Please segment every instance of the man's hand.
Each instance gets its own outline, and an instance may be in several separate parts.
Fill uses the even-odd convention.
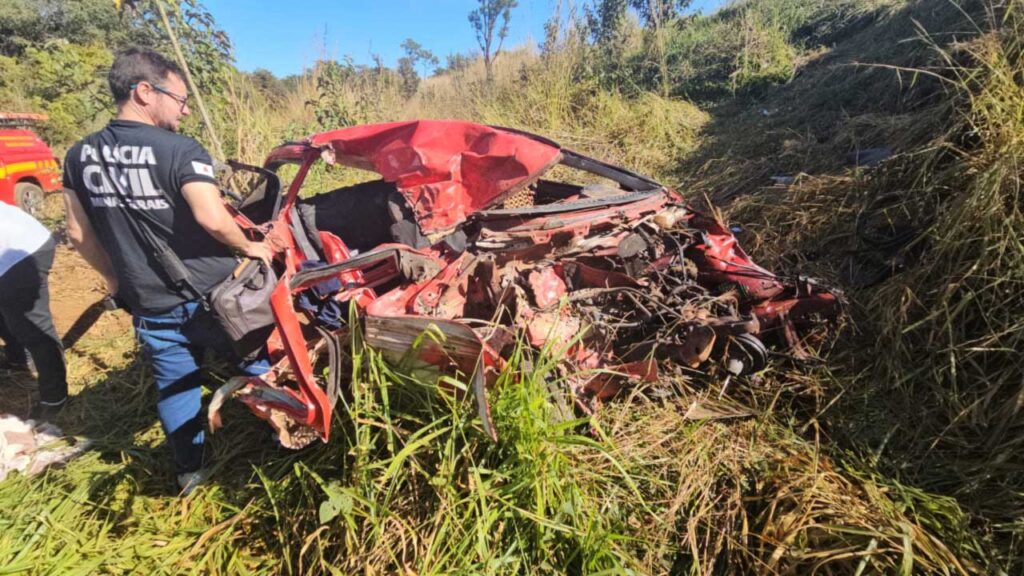
[[[265,265],[270,266],[274,253],[271,247],[265,242],[250,242],[240,251],[246,257],[263,261]]]

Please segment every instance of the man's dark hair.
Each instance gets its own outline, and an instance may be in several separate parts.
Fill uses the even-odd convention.
[[[129,99],[133,85],[143,81],[153,84],[159,84],[167,79],[170,74],[174,74],[181,78],[185,78],[178,65],[152,49],[135,46],[124,49],[117,53],[108,75],[108,81],[115,103],[120,104]]]

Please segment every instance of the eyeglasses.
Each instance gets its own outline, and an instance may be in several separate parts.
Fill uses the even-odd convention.
[[[180,105],[183,110],[188,104],[188,96],[181,96],[170,91],[157,84],[151,84],[147,82],[152,88],[152,89],[169,97]],[[131,91],[135,89],[139,86],[139,82],[130,86]]]

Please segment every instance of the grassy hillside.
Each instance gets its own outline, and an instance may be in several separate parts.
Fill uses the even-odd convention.
[[[952,496],[973,517],[977,532],[1000,548],[1000,565],[1010,574],[1020,569],[1020,419],[1022,324],[1021,280],[1024,267],[1019,176],[1021,14],[1019,5],[913,3],[878,11],[869,28],[811,60],[793,82],[770,91],[756,108],[737,109],[729,120],[712,121],[701,152],[686,161],[687,178],[699,190],[730,204],[730,216],[748,227],[747,246],[779,266],[813,270],[847,286],[856,328],[830,360],[833,378],[821,393],[832,404],[816,418],[837,445],[870,461],[882,475],[934,493]],[[871,147],[891,149],[893,156],[875,167],[851,167],[854,155]],[[770,175],[796,175],[794,185],[771,186]],[[900,50],[885,49],[890,39],[902,39]]]
[[[578,150],[657,176],[699,202],[709,199],[743,230],[740,240],[756,260],[784,272],[808,272],[845,288],[852,320],[822,362],[795,366],[781,358],[719,399],[719,383],[703,377],[676,377],[658,385],[671,394],[637,394],[610,404],[593,419],[567,422],[555,417],[553,350],[523,351],[495,392],[495,418],[503,441],[490,444],[474,426],[472,410],[408,367],[389,365],[353,337],[353,395],[340,414],[331,443],[293,453],[270,446],[265,425],[233,405],[211,444],[218,465],[213,483],[186,500],[175,499],[147,373],[124,322],[87,334],[67,354],[77,397],[62,417],[67,430],[95,438],[97,449],[62,470],[0,484],[0,573],[486,573],[490,574],[693,573],[1018,573],[1024,569],[1020,414],[1024,261],[1018,163],[1021,129],[1021,8],[1016,4],[851,0],[752,0],[734,4],[711,16],[682,18],[656,30],[627,17],[609,41],[600,40],[582,14],[565,15],[542,51],[525,46],[497,58],[494,84],[485,83],[482,62],[424,80],[410,98],[390,70],[323,61],[281,91],[270,91],[254,77],[227,68],[209,97],[227,154],[255,163],[280,140],[339,125],[419,117],[457,117],[537,131]],[[54,107],[25,76],[13,75],[0,95]],[[42,44],[0,63],[16,70],[49,56]],[[82,287],[68,282],[54,282],[57,300]],[[27,391],[3,399],[0,409],[19,409]],[[730,417],[693,417],[697,402]],[[75,255],[62,251],[58,266],[83,270]],[[325,171],[323,186],[352,176]]]

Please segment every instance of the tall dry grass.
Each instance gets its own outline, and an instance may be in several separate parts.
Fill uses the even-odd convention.
[[[285,99],[274,99],[261,92],[244,74],[230,74],[219,102],[216,124],[225,143],[227,155],[251,163],[260,163],[270,149],[287,139],[299,139],[313,133],[339,127],[317,124],[316,106],[330,106],[344,113],[344,124],[358,124],[417,119],[461,119],[531,131],[552,138],[564,145],[659,177],[671,173],[679,158],[694,149],[700,127],[707,121],[707,114],[686,101],[668,99],[649,93],[633,99],[597,87],[594,82],[580,80],[580,68],[586,53],[580,45],[567,44],[543,58],[529,45],[502,53],[496,61],[494,83],[487,83],[482,62],[476,60],[465,70],[425,79],[418,93],[406,101],[395,78],[385,75],[376,76],[368,69],[344,81],[326,87],[322,79],[327,64],[321,62],[312,67]],[[327,179],[323,185],[336,184],[339,180]]]
[[[1024,9],[1018,1],[990,8],[977,22],[977,40],[939,51],[944,73],[956,92],[957,116],[947,135],[934,145],[933,157],[920,162],[906,193],[930,197],[923,205],[929,212],[916,218],[927,223],[920,240],[924,253],[915,265],[870,296],[871,308],[891,311],[887,318],[875,317],[880,329],[880,374],[908,398],[929,399],[920,415],[927,424],[905,438],[924,456],[915,466],[916,475],[928,475],[925,486],[957,495],[973,509],[997,522],[994,529],[1011,541],[1020,541],[1018,520],[1024,510],[1021,449],[1024,440],[1021,413],[1024,386],[1024,217],[1020,186],[1024,101],[1019,80],[1024,72]]]
[[[769,186],[736,200],[731,213],[750,228],[748,248],[771,256],[780,265],[813,270],[847,285],[857,328],[832,359],[838,377],[821,397],[841,396],[820,419],[841,444],[860,452],[880,473],[931,493],[947,495],[974,517],[978,536],[990,546],[988,570],[1015,574],[1024,568],[1020,516],[1024,512],[1021,408],[1024,395],[1024,248],[1020,172],[1021,144],[1024,11],[1019,1],[1002,3],[944,3],[930,11],[932,27],[911,20],[920,13],[907,9],[899,15],[907,41],[919,45],[917,61],[861,63],[857,76],[890,74],[889,85],[877,81],[879,101],[899,101],[890,94],[919,92],[886,114],[853,115],[827,141],[807,144],[804,154],[819,158],[806,164],[814,175],[799,175],[792,187]],[[778,149],[754,155],[761,174],[740,170],[723,178],[718,189],[752,190],[748,182],[764,182],[772,166],[786,161]],[[845,152],[859,148],[856,134],[864,147],[892,144],[898,155],[875,168],[837,169]],[[860,281],[873,276],[878,283],[862,287]]]

